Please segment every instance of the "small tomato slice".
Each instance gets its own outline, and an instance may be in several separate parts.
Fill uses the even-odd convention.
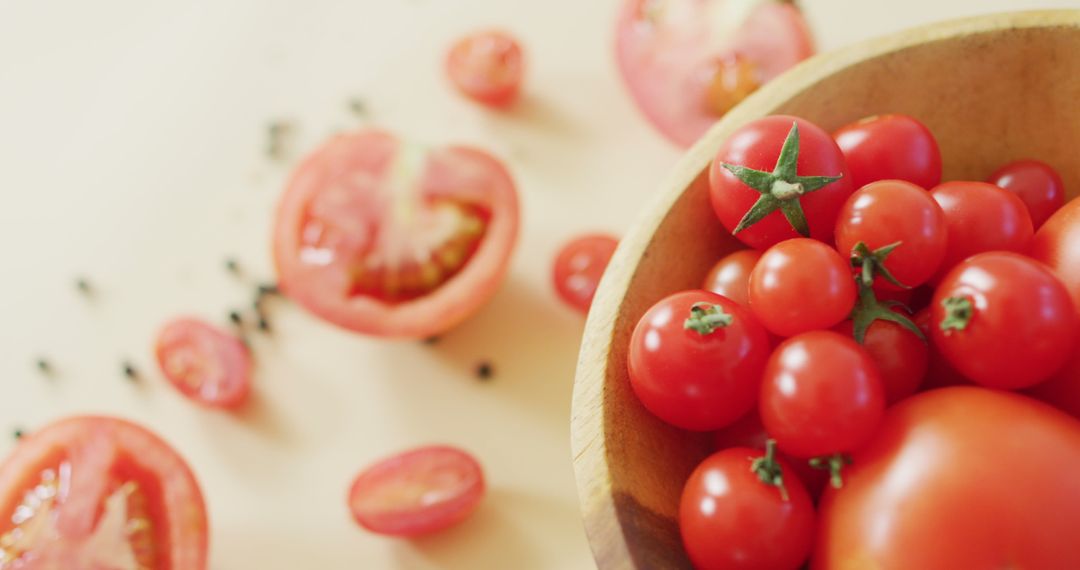
[[[467,518],[478,506],[485,492],[485,482],[482,469],[474,457],[462,450],[446,446],[427,446],[408,451],[382,460],[367,468],[358,475],[349,490],[348,503],[354,518],[365,529],[378,534],[408,537],[429,534],[449,527]]]
[[[518,41],[510,34],[500,31],[484,31],[471,34],[457,41],[451,48],[447,56],[446,67],[450,80],[462,94],[482,104],[494,107],[504,107],[513,102],[519,93],[524,71],[524,60],[523,51]]]
[[[158,334],[155,349],[156,358],[160,368],[167,378],[182,394],[195,401],[212,407],[235,408],[244,404],[250,392],[252,363],[249,350],[239,338],[200,320],[191,318],[179,318],[167,323]]]
[[[1020,160],[1002,166],[987,179],[988,182],[1016,194],[1026,205],[1034,226],[1038,230],[1065,202],[1065,191],[1063,179],[1054,168],[1043,162],[1035,160]]]
[[[561,299],[568,305],[582,313],[588,313],[599,282],[618,244],[618,240],[611,236],[599,234],[591,234],[576,238],[563,246],[556,256],[552,270],[552,277],[555,289]]]
[[[499,161],[479,150],[458,146],[430,149],[401,141],[390,134],[374,129],[334,137],[308,157],[294,172],[279,205],[274,232],[274,256],[282,291],[309,311],[330,322],[353,331],[388,337],[425,338],[448,330],[475,312],[492,296],[503,278],[517,237],[518,205],[514,182]]]

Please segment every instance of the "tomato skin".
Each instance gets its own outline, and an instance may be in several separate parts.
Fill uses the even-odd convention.
[[[752,460],[763,456],[764,452],[748,448],[736,447],[717,452],[704,460],[690,476],[684,487],[679,508],[680,529],[684,545],[695,567],[700,570],[795,570],[807,559],[813,541],[816,521],[813,506],[807,492],[797,477],[785,477],[784,482],[790,500],[784,501],[778,488],[762,482],[751,469]],[[791,473],[791,468],[782,459],[778,459],[783,473]]]
[[[779,243],[765,252],[750,275],[749,296],[750,307],[763,325],[772,333],[785,337],[812,330],[832,327],[849,316],[856,299],[856,289],[849,263],[830,247],[813,239],[799,238]]]
[[[862,346],[874,361],[880,373],[885,393],[886,404],[891,405],[917,392],[927,374],[929,362],[929,349],[926,341],[920,339],[913,333],[897,323],[885,320],[876,320],[868,327]],[[845,321],[832,329],[836,332],[851,338],[853,332],[853,326],[851,320]]]
[[[831,331],[812,331],[786,340],[774,352],[769,360],[763,377],[760,404],[761,419],[767,431],[776,441],[781,450],[795,457],[809,458],[856,450],[872,438],[885,409],[885,397],[882,379],[870,355],[852,339]]]
[[[748,292],[750,275],[761,256],[761,251],[749,249],[731,253],[720,259],[712,268],[705,279],[703,289],[722,295],[745,306],[749,306],[749,299]]]
[[[931,131],[922,123],[913,117],[900,114],[885,114],[866,118],[841,128],[833,135],[843,152],[850,170],[855,188],[860,188],[872,182],[893,179],[906,181],[925,189],[931,189],[941,181],[942,162],[939,146]]]
[[[761,420],[758,410],[754,408],[734,423],[714,433],[714,451],[720,451],[734,447],[749,448],[763,452],[766,448],[766,442],[769,437]],[[827,470],[813,468],[806,459],[796,459],[780,451],[776,453],[800,480],[813,501],[821,495],[830,478]]]
[[[932,283],[939,283],[942,277],[962,260],[975,254],[990,251],[1005,251],[1022,252],[1027,249],[1033,235],[1033,227],[1026,206],[1016,195],[988,183],[964,181],[942,183],[931,191],[931,195],[944,212],[947,228],[947,252],[936,276],[932,279]]]
[[[461,93],[479,103],[495,108],[506,107],[515,101],[519,93],[524,71],[524,58],[523,51],[517,39],[507,32],[493,30],[473,33],[457,41],[447,54],[446,69],[450,80]]]
[[[816,570],[862,568],[947,570],[985,568],[1080,569],[1080,549],[1076,548],[1076,530],[1080,524],[1080,487],[1075,479],[1080,466],[1080,422],[1037,401],[1014,394],[969,387],[952,387],[919,394],[890,409],[875,440],[854,455],[853,462],[846,470],[844,488],[826,491],[820,507],[820,526],[812,566]]]
[[[560,249],[553,264],[552,277],[555,289],[561,299],[568,305],[584,314],[588,313],[599,282],[618,244],[618,240],[611,236],[600,234],[589,234],[572,239]]]
[[[192,318],[178,318],[169,322],[159,331],[155,346],[155,354],[159,367],[174,387],[191,400],[209,407],[228,409],[237,409],[245,404],[250,394],[252,365],[250,351],[240,339],[201,320]]]
[[[901,283],[909,287],[915,287],[924,283],[935,274],[945,256],[947,247],[947,233],[944,213],[928,192],[913,184],[897,180],[885,180],[871,183],[857,190],[845,203],[837,219],[836,234],[837,250],[848,256],[860,241],[873,250],[898,242],[902,243],[889,254],[884,263],[885,268]],[[876,290],[903,290],[878,275],[873,283]]]
[[[1073,199],[1053,215],[1036,233],[1031,242],[1028,255],[1050,267],[1057,275],[1068,290],[1076,307],[1080,309],[1080,199]]]
[[[854,190],[842,153],[827,132],[806,120],[790,116],[776,115],[756,120],[740,128],[725,141],[719,150],[709,170],[710,196],[714,210],[725,228],[732,232],[762,194],[744,183],[721,165],[727,163],[772,173],[784,142],[794,122],[798,123],[800,139],[800,151],[797,163],[798,176],[842,176],[839,180],[799,197],[809,226],[810,237],[825,242],[831,242],[837,216],[843,204]],[[782,241],[800,237],[780,211],[774,211],[755,224],[734,235],[751,248],[765,249]]]
[[[947,274],[936,291],[932,303],[932,340],[951,365],[974,382],[991,388],[1016,389],[1030,387],[1048,378],[1064,365],[1074,349],[1080,320],[1065,288],[1047,266],[1021,255],[1009,252],[991,252],[977,255],[967,259]],[[973,313],[964,328],[943,330],[943,324],[950,315],[944,301],[950,298],[965,298],[971,303]]]
[[[760,385],[760,379],[770,348],[768,336],[749,310],[729,299],[706,291],[697,290],[676,293],[658,302],[643,315],[632,333],[628,358],[629,377],[634,392],[646,408],[661,419],[680,428],[699,431],[719,429],[734,422],[754,407]],[[691,316],[691,308],[698,303],[714,304],[733,317],[731,324],[704,335],[684,328],[684,321]]]
[[[1038,229],[1059,209],[1065,204],[1065,194],[1064,183],[1057,171],[1046,163],[1035,160],[1020,160],[1002,166],[988,177],[986,181],[1016,194],[1026,205],[1034,227]]]

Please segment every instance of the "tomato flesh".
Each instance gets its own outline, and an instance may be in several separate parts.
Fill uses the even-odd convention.
[[[251,360],[250,352],[240,339],[200,320],[188,318],[181,318],[171,321],[159,332],[155,352],[159,366],[168,379],[181,393],[197,402],[213,407],[234,408],[241,406],[246,400],[250,392]]]
[[[592,234],[575,238],[560,249],[554,262],[552,276],[556,292],[565,303],[582,313],[588,313],[593,298],[600,280],[618,244],[618,240],[610,235]]]

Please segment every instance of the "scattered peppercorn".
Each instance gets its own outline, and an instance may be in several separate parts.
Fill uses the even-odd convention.
[[[225,264],[226,270],[230,273],[236,275],[240,273],[240,267],[239,262],[234,258],[230,257],[225,259]]]
[[[243,321],[242,315],[238,311],[234,310],[228,314],[229,319],[233,324],[238,326],[242,325]]]
[[[84,295],[88,295],[92,293],[92,287],[89,281],[85,278],[80,277],[75,281],[76,288],[78,292]]]
[[[51,374],[53,369],[51,364],[48,360],[43,357],[39,357],[35,362],[36,367],[41,373],[46,375]]]
[[[475,373],[478,379],[485,381],[490,380],[494,374],[493,368],[491,363],[487,361],[483,361],[477,365]]]
[[[431,336],[422,340],[423,344],[428,345],[435,345],[441,340],[439,336]]]
[[[138,372],[134,366],[130,361],[123,361],[122,364],[122,370],[124,375],[130,380],[135,381],[139,379],[139,375]]]
[[[257,291],[257,297],[261,297],[277,295],[281,292],[280,291],[276,283],[266,283],[258,285]]]
[[[270,332],[271,327],[269,322],[265,316],[260,314],[257,325],[259,330],[265,332]]]
[[[23,430],[19,428],[15,428],[13,431],[13,436],[15,440],[20,440],[25,434]]]
[[[292,130],[292,125],[284,121],[274,121],[269,124],[268,128],[267,153],[270,158],[275,159],[282,159],[285,155],[286,139]]]
[[[348,103],[349,109],[356,115],[360,117],[366,117],[368,114],[368,109],[366,103],[362,98],[355,97],[350,99]]]

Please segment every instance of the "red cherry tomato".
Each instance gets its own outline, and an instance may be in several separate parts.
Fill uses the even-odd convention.
[[[770,349],[769,337],[747,308],[720,295],[698,290],[676,293],[660,301],[646,312],[636,326],[631,337],[628,359],[629,375],[633,390],[646,408],[661,419],[678,427],[691,430],[715,430],[733,423],[753,408],[759,389],[761,374]]]
[[[953,367],[937,348],[933,342],[929,342],[926,346],[928,355],[927,364],[927,371],[920,388],[923,391],[950,386],[971,385],[972,383]],[[933,307],[928,305],[916,313],[912,320],[920,329],[927,339],[932,339],[933,317]]]
[[[681,146],[691,145],[733,104],[760,85],[814,53],[811,38],[802,14],[793,4],[759,0],[736,2],[729,0],[624,0],[618,20],[617,55],[619,68],[634,100],[645,115],[664,135]]]
[[[872,442],[855,454],[841,490],[827,490],[821,502],[819,529],[812,568],[819,569],[1048,569],[1080,568],[1080,554],[1075,537],[1080,524],[1080,486],[1075,475],[1080,469],[1080,423],[1036,401],[1010,393],[967,387],[952,387],[917,395],[891,408]]]
[[[251,359],[250,352],[240,339],[200,320],[189,318],[181,318],[168,322],[158,334],[155,349],[156,358],[160,368],[171,383],[184,395],[199,403],[214,407],[233,408],[241,406],[247,400],[251,384]]]
[[[357,476],[349,491],[348,503],[354,518],[363,528],[378,534],[409,537],[435,533],[466,519],[478,506],[485,492],[485,482],[482,470],[476,459],[463,450],[446,446],[428,446],[411,450],[382,460],[368,467]]]
[[[1030,387],[1048,378],[1063,366],[1074,350],[1079,319],[1066,289],[1047,267],[1029,258],[1010,252],[991,252],[970,257],[947,274],[936,291],[932,303],[932,340],[952,366],[975,382],[991,388],[1014,389]]]
[[[854,254],[858,243],[863,243],[870,252],[899,243],[880,263],[899,282],[909,287],[921,285],[935,274],[946,254],[947,234],[945,215],[929,193],[917,186],[900,180],[885,180],[868,184],[853,194],[844,205],[837,220],[836,233],[837,250],[846,255]],[[901,288],[885,279],[879,270],[873,286],[879,290],[897,290]]]
[[[896,322],[878,319],[872,322],[867,330],[862,346],[871,357],[879,370],[884,387],[886,403],[891,405],[917,392],[927,373],[929,355],[927,343]],[[852,321],[844,321],[833,330],[850,338],[853,333]]]
[[[800,216],[809,232],[803,236],[831,243],[837,217],[841,207],[853,191],[842,154],[828,133],[808,121],[788,116],[776,115],[753,121],[733,133],[721,146],[709,170],[710,194],[713,208],[723,225],[745,244],[758,249],[765,249],[781,241],[803,235],[798,228]],[[798,154],[795,168],[783,170],[785,180],[776,180],[773,174],[786,142],[797,135]],[[747,168],[764,174],[758,188],[751,187],[731,170],[738,167]],[[759,220],[753,222],[750,214],[756,208],[770,203],[772,211]],[[807,177],[840,177],[833,182],[815,181]],[[797,132],[793,134],[793,124],[798,124]]]
[[[450,80],[462,94],[482,104],[494,107],[504,107],[513,102],[519,93],[524,71],[524,56],[519,42],[510,34],[500,31],[482,31],[467,36],[457,41],[448,52],[446,67]]]
[[[809,458],[853,451],[859,448],[872,438],[884,412],[885,402],[883,382],[871,356],[852,339],[830,331],[813,331],[789,339],[780,345],[769,359],[763,378],[760,400],[760,413],[767,432],[776,440],[780,449],[795,457]]]
[[[718,451],[735,447],[751,448],[762,452],[766,450],[766,444],[769,437],[761,420],[758,410],[754,408],[733,424],[718,431],[714,434],[714,450]],[[794,458],[780,451],[776,451],[777,457],[783,460],[802,483],[812,499],[818,498],[829,481],[829,473],[825,470],[811,467],[807,460]]]
[[[856,300],[856,290],[849,263],[830,247],[815,240],[801,238],[781,242],[764,253],[750,276],[749,289],[750,307],[763,325],[774,334],[785,337],[812,330],[832,327],[849,316]]]
[[[783,492],[779,487],[763,482],[752,469],[755,460],[766,455],[761,451],[748,448],[730,448],[709,456],[693,472],[684,486],[679,509],[680,529],[684,546],[696,569],[746,569],[797,570],[809,555],[814,533],[815,515],[811,500],[798,478],[789,476],[791,469],[783,460],[773,459],[783,475]]]
[[[944,275],[961,261],[970,256],[987,251],[1006,251],[1023,252],[1028,246],[1033,234],[1031,219],[1022,201],[1015,195],[996,186],[981,182],[958,181],[943,183],[932,190],[931,195],[944,211],[947,228],[947,251],[939,270],[932,282],[938,283]]]
[[[703,289],[722,295],[745,306],[749,305],[748,291],[750,274],[761,256],[761,252],[754,250],[740,250],[727,255],[719,260],[710,271],[705,280]]]
[[[498,161],[480,150],[457,146],[429,150],[400,141],[386,132],[366,130],[332,138],[297,167],[279,205],[274,233],[274,256],[283,292],[311,312],[332,323],[351,330],[383,336],[425,338],[448,330],[475,312],[492,296],[505,274],[519,228],[516,190],[508,173]]]
[[[59,420],[21,439],[14,451],[0,467],[0,568],[35,570],[129,568],[153,570],[205,570],[207,562],[207,520],[202,494],[189,466],[166,442],[139,426],[117,418],[82,416]]]
[[[855,187],[860,188],[869,183],[882,180],[904,180],[927,190],[939,184],[942,171],[942,159],[936,139],[925,125],[913,117],[900,114],[888,114],[868,117],[839,129],[834,136],[846,159]]]
[[[583,313],[587,313],[601,278],[618,244],[618,239],[607,235],[592,234],[576,238],[563,246],[557,254],[553,268],[553,278],[554,286],[559,296],[565,303]]]
[[[1059,174],[1048,164],[1035,160],[1021,160],[1004,165],[992,174],[986,181],[1016,194],[1026,205],[1034,227],[1038,230],[1052,214],[1065,204],[1065,193],[1064,184]]]

